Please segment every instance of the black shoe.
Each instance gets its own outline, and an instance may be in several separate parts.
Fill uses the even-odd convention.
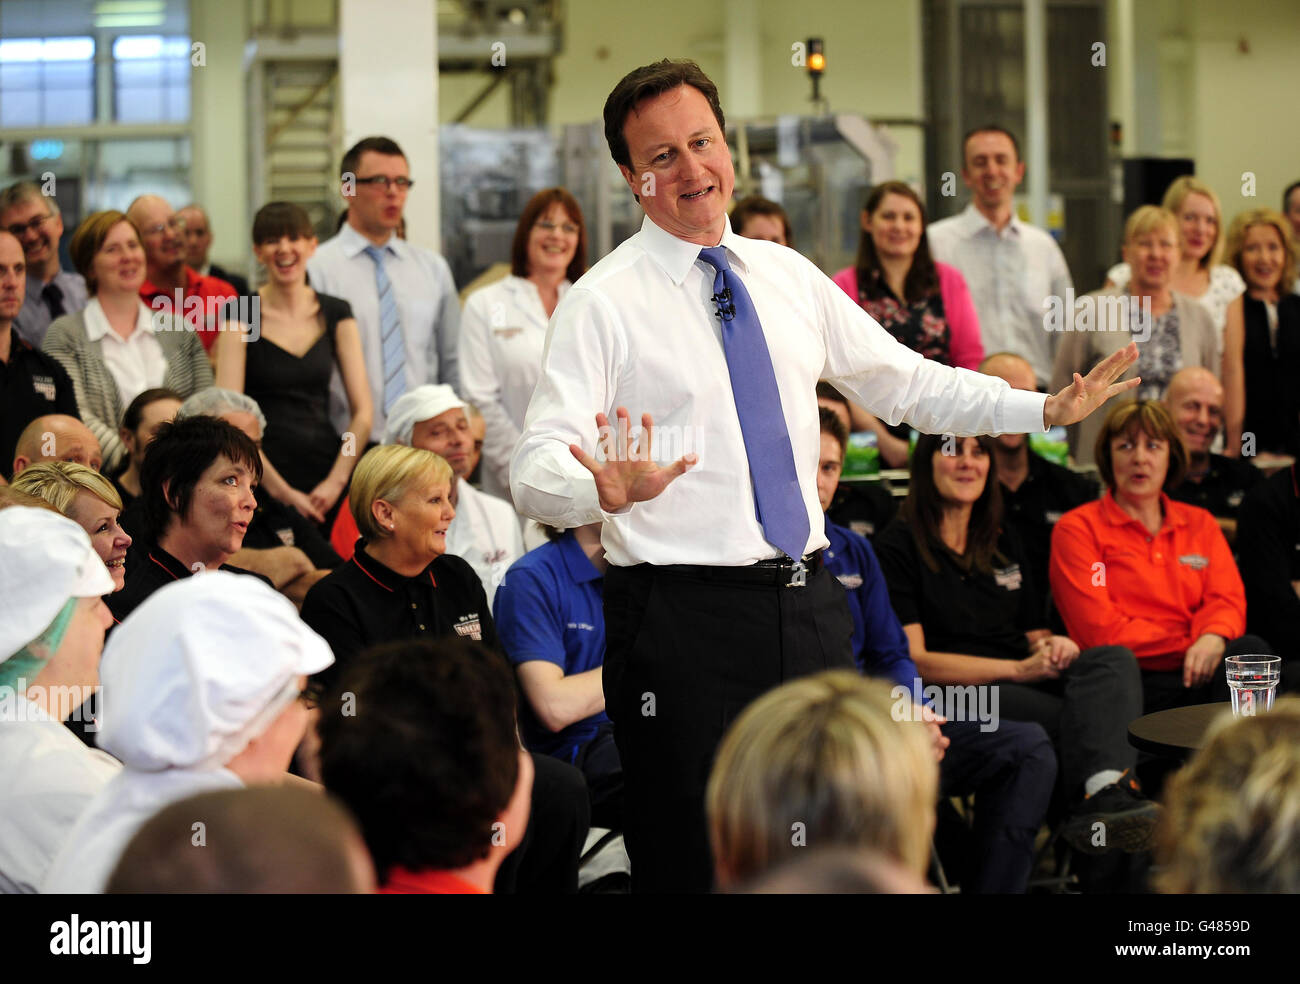
[[[1143,796],[1135,778],[1127,770],[1119,781],[1104,787],[1078,805],[1073,812],[1062,834],[1066,842],[1075,849],[1088,854],[1104,854],[1117,849],[1130,853],[1148,850],[1160,813],[1159,805]]]

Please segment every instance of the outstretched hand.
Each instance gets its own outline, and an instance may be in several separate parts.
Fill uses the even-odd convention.
[[[1047,397],[1044,407],[1044,427],[1073,424],[1085,418],[1112,397],[1139,386],[1140,377],[1118,383],[1114,381],[1135,364],[1138,354],[1136,343],[1131,342],[1125,348],[1114,353],[1096,365],[1086,377],[1074,374],[1072,383],[1056,394]]]
[[[570,443],[569,448],[574,457],[594,475],[602,511],[614,512],[632,503],[655,498],[673,481],[697,462],[697,454],[687,454],[669,466],[660,466],[652,458],[653,421],[650,413],[641,416],[642,430],[638,440],[632,437],[628,409],[619,406],[616,411],[617,427],[612,426],[604,413],[595,416],[606,460],[600,463],[578,445]]]

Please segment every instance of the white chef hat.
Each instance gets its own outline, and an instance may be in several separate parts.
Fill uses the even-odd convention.
[[[214,570],[168,584],[147,598],[112,634],[102,659],[103,712],[97,744],[134,770],[157,771],[172,768],[205,769],[221,767],[235,757],[298,696],[297,677],[319,672],[334,662],[327,642],[302,622],[294,605],[259,578]]]
[[[384,443],[410,446],[414,427],[418,423],[431,419],[453,408],[466,408],[467,404],[458,397],[452,387],[446,384],[425,384],[405,393],[395,401],[387,416]]]
[[[68,518],[46,509],[15,506],[0,510],[0,664],[4,663],[50,629],[72,600],[109,594],[114,590],[113,580],[82,527]]]

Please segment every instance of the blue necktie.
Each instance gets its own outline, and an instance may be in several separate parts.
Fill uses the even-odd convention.
[[[401,325],[394,292],[385,270],[383,249],[379,247],[367,246],[365,251],[375,264],[375,271],[380,317],[382,364],[384,378],[383,393],[383,409],[386,415],[393,404],[407,389],[404,371],[405,356]]]
[[[809,517],[800,486],[777,383],[762,327],[744,282],[730,269],[723,246],[703,249],[698,256],[715,269],[714,300],[718,306],[725,354],[754,489],[758,518],[767,540],[796,561],[802,557],[810,532]]]

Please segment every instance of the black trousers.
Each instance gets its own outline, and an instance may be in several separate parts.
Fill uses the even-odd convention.
[[[1220,662],[1210,680],[1202,686],[1189,688],[1183,686],[1183,669],[1167,671],[1143,671],[1141,675],[1144,701],[1143,714],[1172,708],[1231,700],[1224,665]],[[1224,659],[1232,655],[1274,654],[1268,643],[1256,636],[1247,635],[1228,642],[1225,648]]]
[[[624,831],[635,892],[708,892],[712,887],[713,873],[704,812],[704,795],[715,751],[727,727],[753,699],[787,680],[832,668],[852,669],[851,620],[842,586],[823,568],[801,588],[730,581],[726,567],[709,577],[688,576],[646,564],[629,568],[610,567],[604,581],[606,648],[603,679],[607,713],[612,720],[624,778]]]
[[[578,885],[578,863],[590,826],[590,808],[586,783],[581,772],[569,764],[547,755],[530,753],[534,763],[534,776],[528,825],[520,845],[500,864],[494,884],[494,891],[499,894],[528,894],[551,895],[576,893]]]

